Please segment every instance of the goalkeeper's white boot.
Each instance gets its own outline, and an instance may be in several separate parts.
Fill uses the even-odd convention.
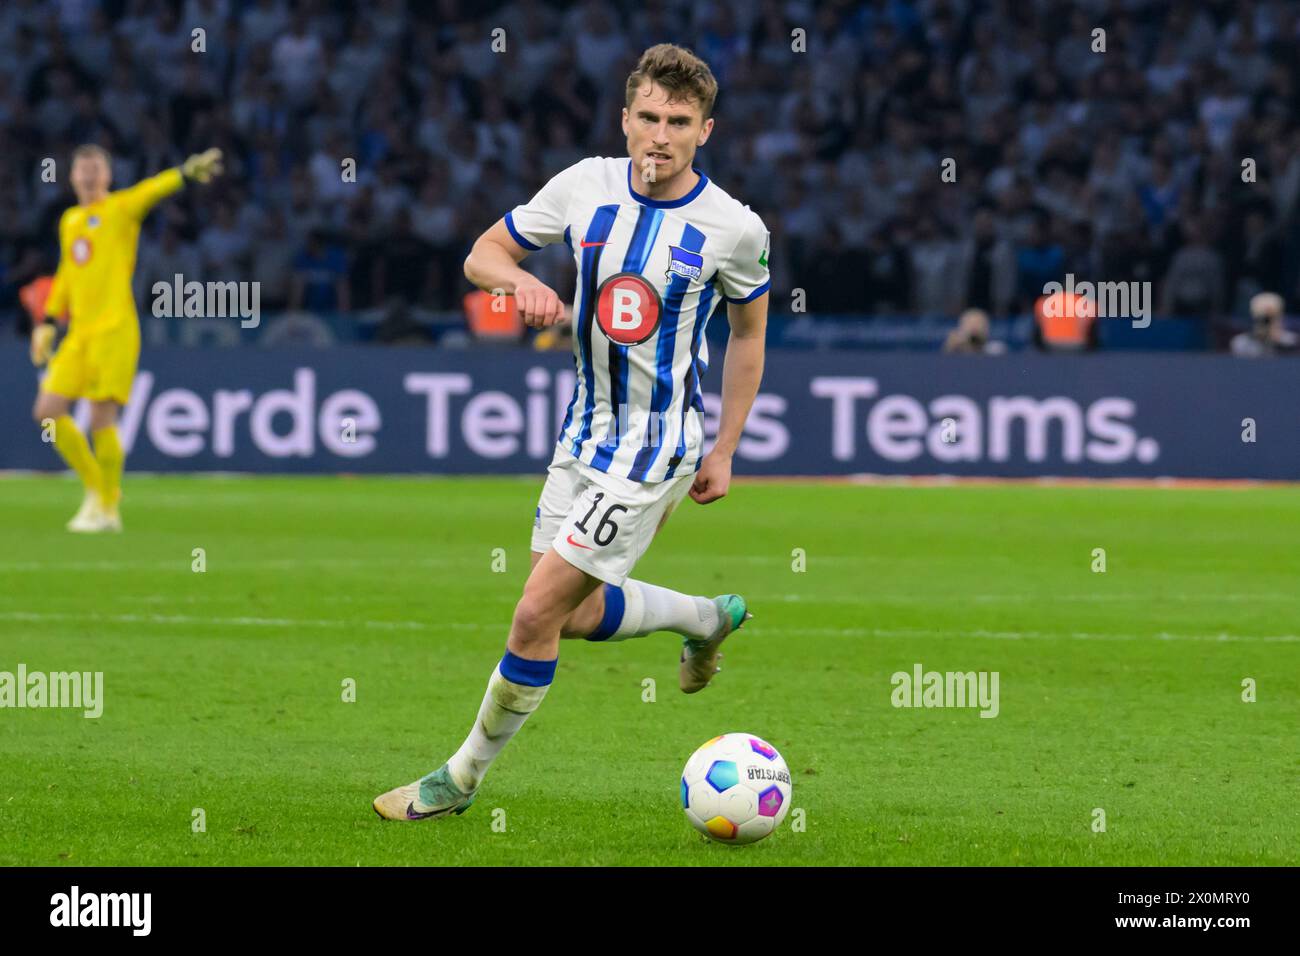
[[[115,532],[122,533],[123,527],[120,512],[116,505],[112,509],[103,509],[103,521],[101,531]]]
[[[372,804],[374,810],[383,819],[399,821],[415,821],[440,818],[465,812],[475,800],[475,793],[465,793],[455,784],[445,763],[438,770],[415,782],[389,791],[375,798]]]
[[[106,530],[105,524],[107,517],[97,493],[88,491],[78,511],[66,526],[68,531],[76,533],[96,533]],[[118,530],[120,529],[120,520]]]

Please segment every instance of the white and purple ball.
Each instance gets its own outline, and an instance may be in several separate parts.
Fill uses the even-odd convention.
[[[784,821],[790,807],[792,783],[787,765],[777,750],[761,738],[745,733],[729,733],[710,740],[697,749],[687,762],[681,780],[681,798],[686,817],[695,828],[717,842],[734,845],[751,844],[769,835]]]

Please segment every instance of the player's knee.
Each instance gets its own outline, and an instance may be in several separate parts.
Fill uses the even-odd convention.
[[[40,395],[32,406],[32,418],[35,423],[43,426],[46,421],[56,419],[64,413],[65,409],[60,408],[57,400],[51,400],[47,395]]]
[[[556,626],[554,611],[546,606],[536,595],[526,591],[516,606],[512,623],[512,634],[524,642],[548,640],[548,631],[553,630]]]
[[[96,431],[116,425],[117,419],[117,407],[114,403],[102,402],[97,402],[91,404],[91,429]]]

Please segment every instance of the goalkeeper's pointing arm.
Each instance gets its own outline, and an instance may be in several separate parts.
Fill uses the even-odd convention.
[[[183,188],[187,182],[206,184],[223,172],[221,149],[212,148],[200,153],[191,155],[178,167],[166,170],[118,193],[126,209],[138,219],[143,219],[159,201]]]

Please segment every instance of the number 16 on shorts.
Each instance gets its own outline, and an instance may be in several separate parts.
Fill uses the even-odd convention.
[[[625,504],[615,501],[605,489],[590,483],[574,502],[557,536],[555,547],[570,563],[592,576],[620,586],[641,554],[636,548],[638,513]]]

